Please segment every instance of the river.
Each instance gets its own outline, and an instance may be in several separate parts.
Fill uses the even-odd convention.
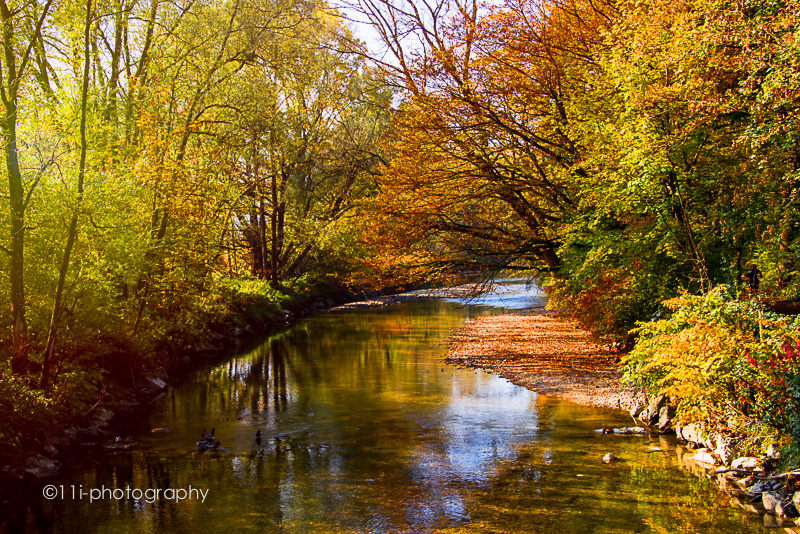
[[[526,303],[519,295],[466,306],[445,300],[412,302],[386,308],[325,313],[309,318],[218,364],[205,366],[139,414],[121,432],[140,445],[131,451],[103,452],[92,449],[54,482],[55,498],[45,500],[38,486],[0,525],[11,532],[159,532],[182,533],[218,532],[355,533],[411,532],[508,533],[679,533],[766,532],[759,517],[727,504],[725,496],[711,482],[677,466],[673,439],[606,435],[594,430],[633,424],[626,412],[585,407],[544,397],[482,371],[456,369],[441,362],[446,348],[439,342],[467,318]],[[203,430],[213,430],[226,451],[200,453],[195,446]],[[609,451],[624,460],[610,465],[600,460]],[[171,429],[163,433],[150,432],[155,428]]]

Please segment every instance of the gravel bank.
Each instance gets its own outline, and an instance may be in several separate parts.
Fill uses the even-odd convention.
[[[536,307],[513,313],[481,318],[467,323],[444,341],[450,348],[446,358],[447,363],[468,368],[481,368],[497,374],[516,384],[550,397],[563,399],[586,405],[607,407],[630,410],[635,403],[634,396],[619,387],[620,374],[617,370],[620,354],[592,340],[589,334],[571,322],[558,316],[556,312]]]

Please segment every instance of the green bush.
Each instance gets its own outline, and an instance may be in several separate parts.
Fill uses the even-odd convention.
[[[4,465],[20,459],[27,452],[40,449],[44,444],[48,435],[55,426],[64,421],[67,410],[42,391],[30,387],[24,380],[6,371],[0,374],[0,422],[0,465]]]

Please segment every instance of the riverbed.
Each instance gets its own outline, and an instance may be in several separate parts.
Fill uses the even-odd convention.
[[[525,296],[468,304],[442,299],[406,303],[378,309],[354,309],[316,315],[234,354],[220,363],[202,368],[138,414],[119,430],[121,441],[138,443],[136,448],[114,452],[91,448],[58,479],[47,481],[53,488],[33,487],[0,521],[1,526],[11,532],[192,532],[399,532],[684,533],[767,532],[759,518],[727,503],[727,497],[711,482],[677,466],[673,438],[602,434],[599,428],[631,426],[631,418],[622,410],[586,407],[542,396],[481,370],[458,369],[443,362],[447,347],[440,343],[465,320],[522,306]],[[212,429],[220,444],[220,451],[199,452],[195,442]],[[609,451],[622,460],[608,465],[600,460]]]

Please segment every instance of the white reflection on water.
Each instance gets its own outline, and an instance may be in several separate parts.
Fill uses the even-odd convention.
[[[530,443],[537,438],[538,417],[536,404],[537,394],[516,386],[504,379],[484,372],[476,372],[471,381],[457,375],[453,375],[450,399],[445,416],[445,446],[450,470],[453,476],[465,481],[484,482],[492,476],[494,468],[501,462],[514,460],[517,455],[517,447],[522,443]]]
[[[547,294],[539,287],[535,284],[517,280],[499,280],[495,283],[499,284],[495,290],[487,292],[476,298],[467,300],[454,298],[442,299],[449,302],[469,303],[475,305],[491,306],[503,309],[520,309],[535,306],[544,306],[547,302]]]

